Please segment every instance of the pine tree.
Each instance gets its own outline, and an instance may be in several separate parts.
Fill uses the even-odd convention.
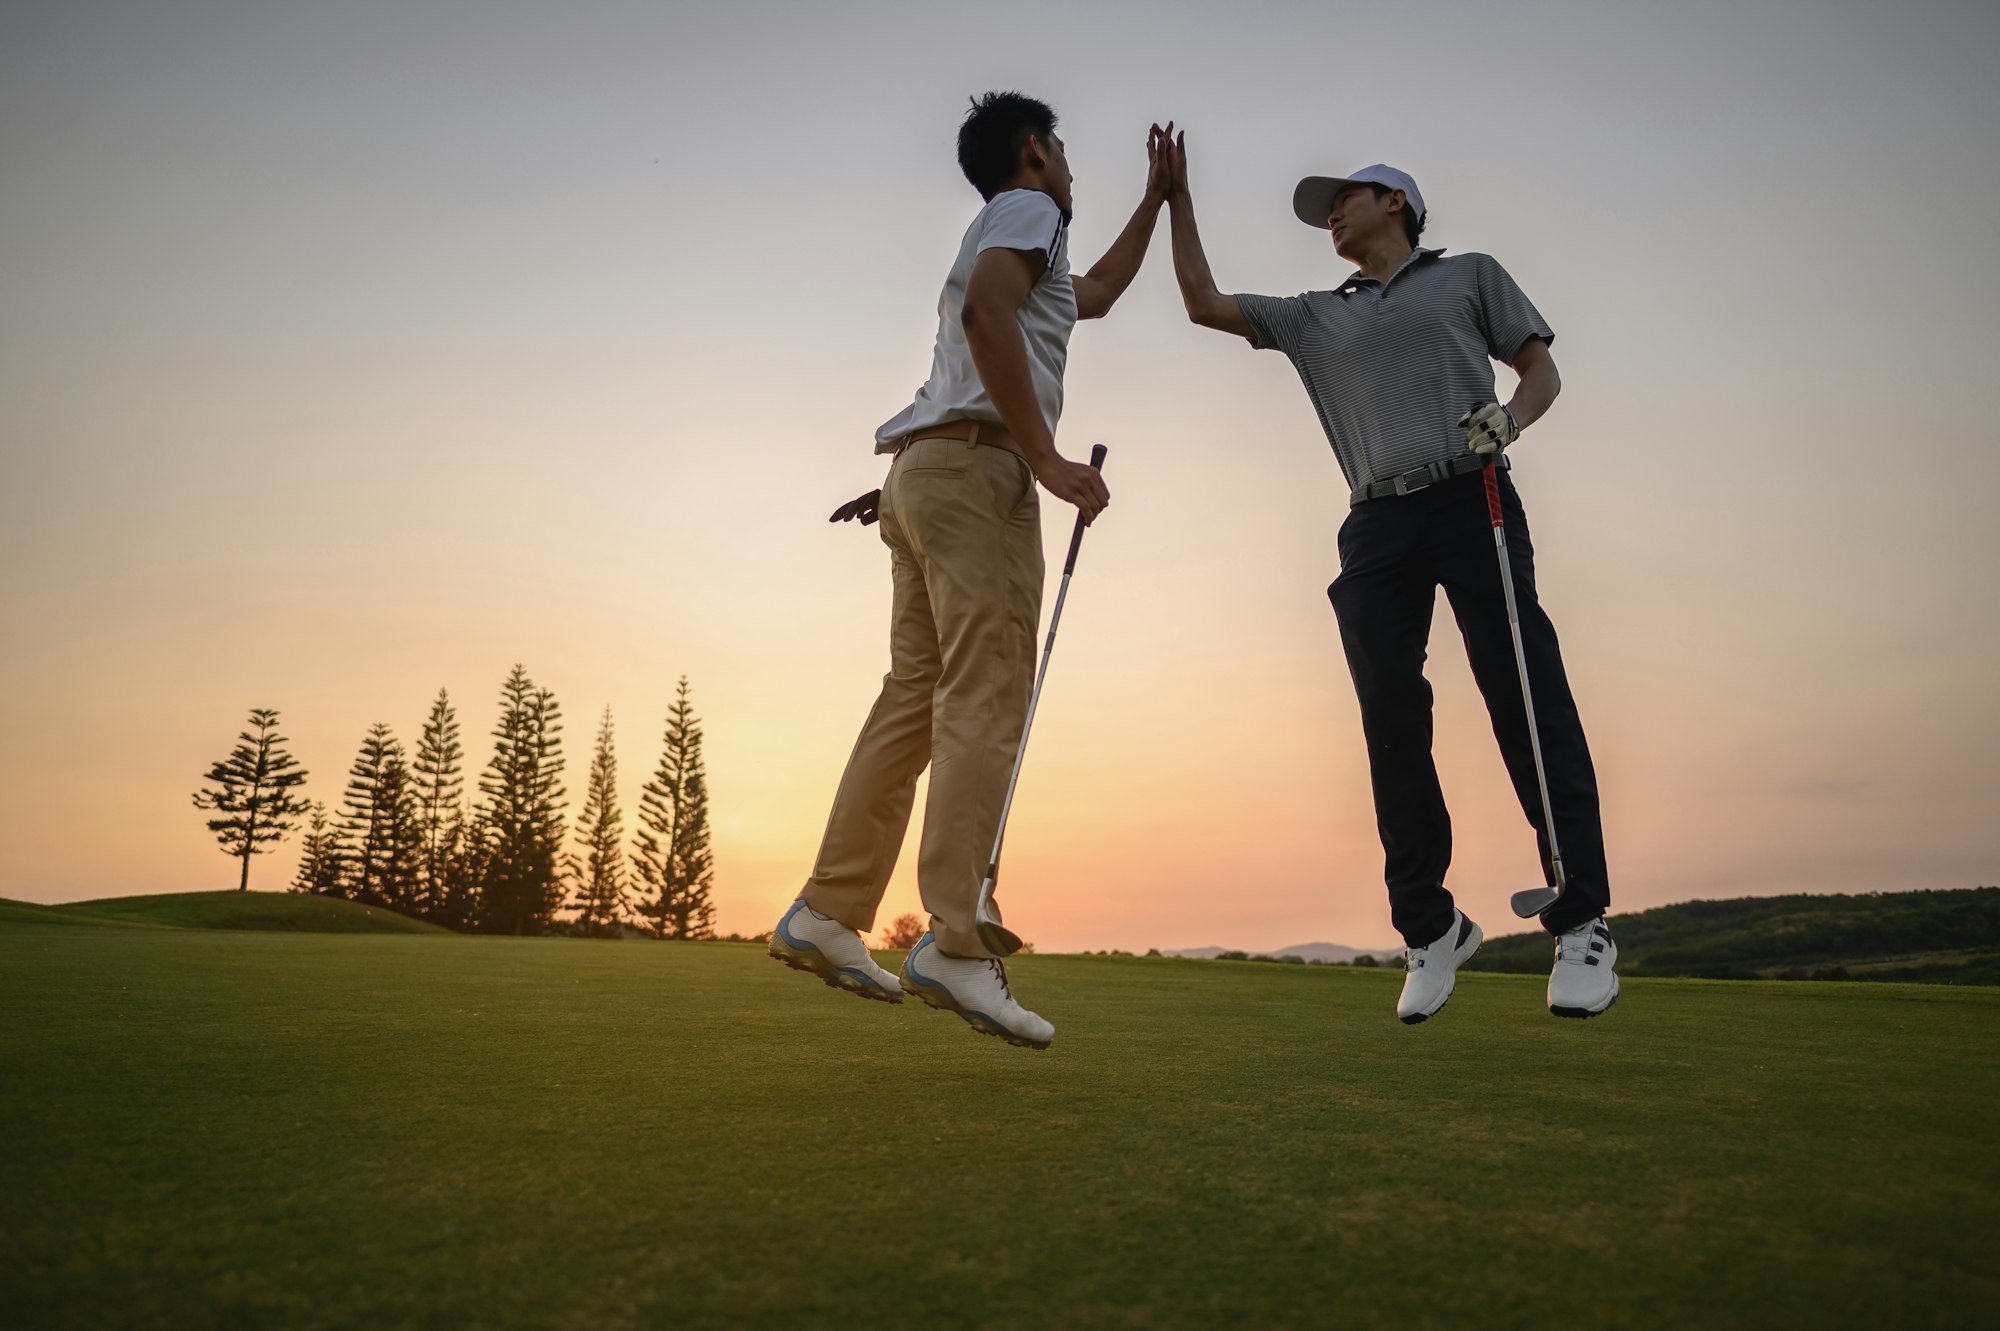
[[[583,856],[570,855],[568,866],[573,892],[569,905],[578,912],[577,929],[587,937],[615,937],[630,908],[622,846],[622,816],[617,803],[612,714],[607,706],[602,719],[588,779],[587,796],[576,832],[587,853]]]
[[[486,799],[481,811],[483,846],[478,920],[482,931],[509,934],[544,934],[563,900],[560,867],[564,834],[560,711],[550,690],[536,688],[518,663],[502,687],[502,714],[494,733],[496,751],[479,786]]]
[[[470,909],[453,900],[464,881],[457,862],[463,857],[466,827],[463,804],[462,747],[459,740],[459,725],[445,689],[441,688],[423,729],[412,768],[417,823],[420,842],[414,910],[423,918],[461,928],[470,920]]]
[[[295,792],[308,775],[280,746],[289,741],[274,733],[278,718],[276,709],[252,709],[249,721],[254,730],[239,733],[239,743],[228,758],[214,764],[204,779],[215,788],[193,793],[193,806],[225,815],[206,823],[227,855],[242,859],[238,890],[246,891],[251,857],[282,840],[297,824],[297,818],[307,810],[307,803]]]
[[[703,734],[690,705],[688,680],[682,676],[667,723],[660,766],[643,790],[634,871],[651,895],[639,908],[659,936],[669,938],[709,938],[714,934],[713,861],[709,832],[705,768],[702,756]]]
[[[492,857],[493,829],[483,807],[474,809],[462,826],[454,852],[446,862],[442,902],[435,922],[462,933],[472,930],[479,921],[482,889]]]
[[[384,766],[381,790],[382,811],[388,826],[388,855],[383,867],[382,894],[386,905],[400,912],[415,914],[419,907],[423,859],[423,840],[413,779],[399,745]]]
[[[411,904],[417,875],[419,843],[413,796],[402,746],[385,724],[377,722],[368,732],[350,772],[342,833],[347,845],[344,894],[358,900],[404,910]]]
[[[292,891],[333,896],[342,896],[343,848],[339,827],[329,819],[324,803],[316,801],[311,804],[309,828],[302,844],[302,855],[292,887]]]

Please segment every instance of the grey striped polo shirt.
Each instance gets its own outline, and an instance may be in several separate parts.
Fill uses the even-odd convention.
[[[1419,249],[1384,283],[1355,273],[1335,289],[1282,297],[1242,294],[1235,298],[1253,332],[1252,346],[1283,351],[1297,368],[1350,487],[1358,487],[1467,452],[1467,437],[1455,423],[1472,404],[1496,401],[1492,361],[1511,362],[1529,338],[1555,339],[1552,330],[1503,267],[1488,255],[1473,252],[1446,258],[1441,249]]]

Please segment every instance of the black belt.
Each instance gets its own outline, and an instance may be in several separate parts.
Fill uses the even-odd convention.
[[[1432,463],[1394,477],[1374,482],[1354,489],[1350,496],[1350,507],[1384,497],[1405,495],[1455,477],[1472,474],[1482,469],[1489,460],[1487,455],[1467,453],[1451,459]],[[1498,469],[1511,470],[1511,459],[1502,451],[1490,459]]]

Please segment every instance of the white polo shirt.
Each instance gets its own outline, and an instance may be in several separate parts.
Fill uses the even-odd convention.
[[[969,226],[945,283],[938,305],[939,323],[930,378],[918,391],[913,403],[877,430],[876,453],[893,452],[908,435],[955,419],[1003,424],[977,373],[961,326],[965,288],[979,253],[996,248],[1041,252],[1047,267],[1015,313],[1026,345],[1031,381],[1049,429],[1053,434],[1062,410],[1067,344],[1078,316],[1067,251],[1067,222],[1055,200],[1037,190],[1004,191],[985,205]]]

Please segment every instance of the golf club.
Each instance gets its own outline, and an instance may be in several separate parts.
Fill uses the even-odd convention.
[[[1084,514],[1079,510],[1069,547],[1040,665],[1038,669],[1003,806],[988,869],[981,886],[975,913],[975,928],[982,942],[997,956],[1010,956],[1021,950],[1022,940],[993,917],[991,903],[1008,819],[1039,697],[1045,680],[1066,595],[1087,523]],[[1090,467],[1101,471],[1108,448],[1100,444],[1092,449]]]
[[[1555,885],[1523,890],[1512,894],[1511,906],[1518,918],[1534,918],[1558,902],[1566,886],[1540,743],[1508,551],[1496,468],[1489,459],[1483,474],[1515,656],[1518,670],[1550,852],[1550,871]]]

